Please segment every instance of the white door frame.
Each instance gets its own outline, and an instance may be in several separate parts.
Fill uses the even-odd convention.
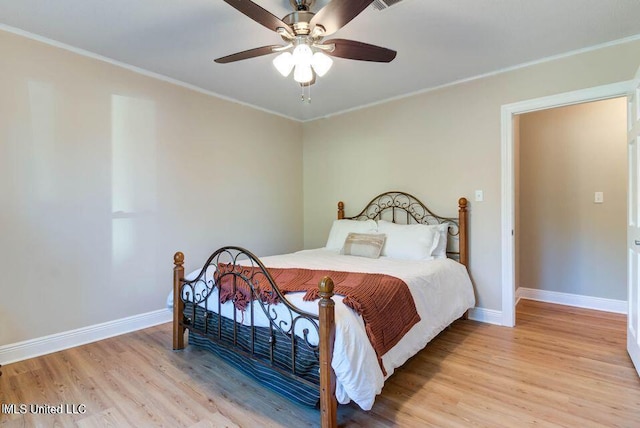
[[[622,82],[590,88],[504,105],[501,108],[501,209],[502,224],[501,229],[502,267],[502,325],[511,327],[515,326],[515,258],[514,235],[515,213],[515,184],[513,119],[514,115],[552,108],[619,97],[626,96],[634,81],[629,80]]]

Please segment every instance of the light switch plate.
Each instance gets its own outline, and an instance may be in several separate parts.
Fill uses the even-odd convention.
[[[484,201],[483,200],[483,190],[476,190],[475,193],[475,201],[480,202]]]
[[[603,203],[604,201],[604,199],[603,192],[595,192],[594,199],[594,203]]]

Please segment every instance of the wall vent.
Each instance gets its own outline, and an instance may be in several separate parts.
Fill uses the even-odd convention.
[[[375,9],[380,11],[388,8],[402,1],[403,0],[374,0],[372,4]]]

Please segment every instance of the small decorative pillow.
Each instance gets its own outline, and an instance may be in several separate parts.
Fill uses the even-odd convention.
[[[347,255],[357,256],[371,258],[379,258],[386,238],[385,234],[372,234],[350,233],[349,234],[346,239],[343,247],[341,253]]]

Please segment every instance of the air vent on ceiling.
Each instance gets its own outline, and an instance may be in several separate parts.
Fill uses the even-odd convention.
[[[378,10],[383,10],[392,6],[402,1],[403,0],[374,0],[372,4],[375,9]]]

